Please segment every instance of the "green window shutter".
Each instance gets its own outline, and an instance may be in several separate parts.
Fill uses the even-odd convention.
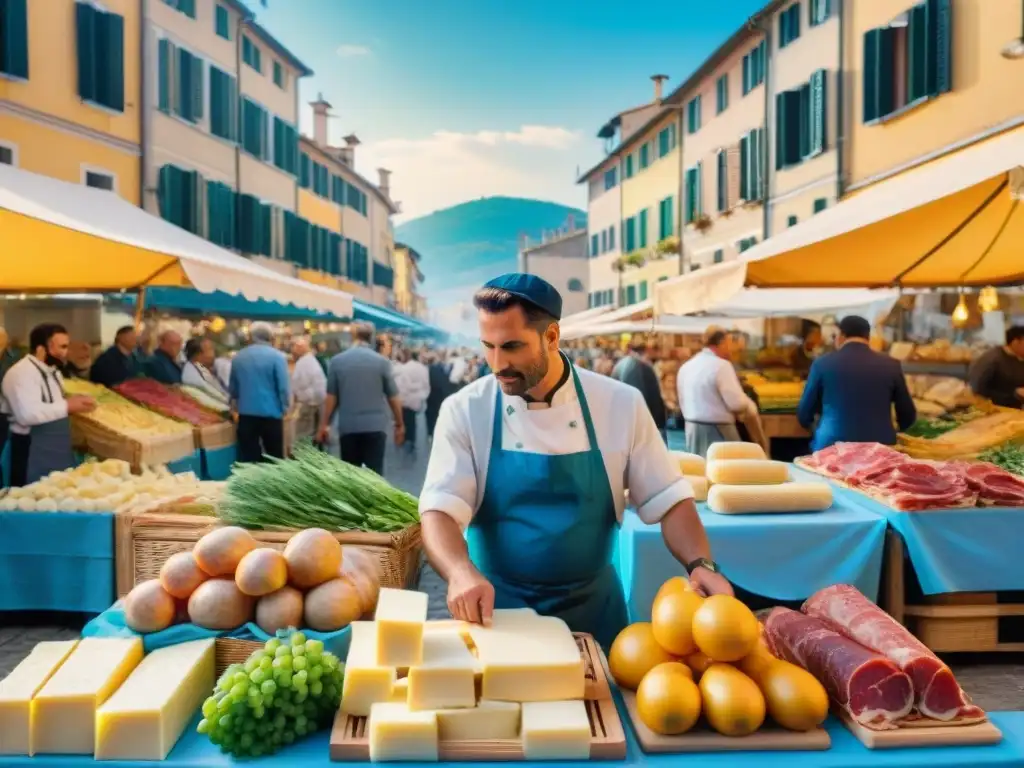
[[[713,256],[713,263],[718,264],[724,261],[724,249],[715,249]]]
[[[776,125],[775,170],[781,170],[786,164],[787,131],[792,130],[789,124],[786,109],[787,104],[786,93],[780,93],[776,95]]]
[[[814,201],[813,207],[813,211],[815,214],[822,211],[826,209],[828,205],[828,202],[826,198],[819,198]]]
[[[685,171],[685,223],[688,224],[693,222],[696,218],[695,209],[694,172],[692,168]]]
[[[933,96],[948,92],[952,89],[952,9],[950,0],[926,0],[925,4],[928,31],[927,38],[929,44],[927,61],[926,93]]]
[[[639,214],[639,248],[645,248],[648,244],[648,209],[642,209]]]
[[[177,55],[177,102],[175,111],[177,115],[184,119],[194,122],[192,94],[193,85],[192,81],[193,75],[192,56],[189,52],[178,48]]]
[[[194,56],[192,58],[192,85],[193,117],[195,121],[201,120],[203,116],[204,96],[204,65],[202,60]]]
[[[728,177],[727,158],[727,152],[721,149],[716,156],[716,180],[717,202],[717,210],[723,213],[728,207],[728,188],[727,181]]]
[[[225,138],[225,127],[223,121],[224,116],[222,106],[225,100],[225,92],[224,73],[215,67],[210,66],[209,108],[210,116],[210,129],[212,134],[221,138]]]
[[[95,39],[93,53],[95,57],[94,64],[95,90],[94,101],[112,110],[123,112],[124,108],[124,20],[119,14],[96,12],[94,19]]]
[[[742,64],[742,93],[744,97],[749,93],[752,88],[751,83],[751,54],[748,54],[743,57]]]
[[[157,199],[160,215],[164,220],[171,221],[171,177],[173,170],[171,166],[165,165],[159,169],[158,174],[157,195]]]
[[[779,15],[779,28],[778,32],[779,40],[779,49],[783,48],[787,46],[789,42],[788,15],[788,9]]]
[[[765,198],[766,190],[766,185],[765,181],[767,156],[766,135],[766,129],[760,128],[750,132],[754,140],[755,152],[755,185],[754,187],[755,199],[762,200]]]
[[[929,58],[927,6],[922,4],[909,9],[909,21],[906,33],[906,99],[907,103],[913,102],[928,95],[928,70]]]
[[[630,285],[626,287],[625,294],[626,295],[625,302],[626,306],[636,303],[636,285]]]
[[[97,17],[99,13],[94,7],[79,1],[76,5],[76,33],[78,77],[77,83],[79,96],[84,100],[95,101],[97,96],[97,75],[96,68],[97,54],[95,45]]]
[[[160,111],[170,114],[171,109],[172,78],[171,65],[173,58],[173,45],[166,39],[160,39],[158,43],[158,107]]]
[[[716,85],[717,95],[717,113],[720,114],[726,110],[728,106],[728,74],[723,74],[718,80]]]
[[[890,114],[894,108],[894,44],[895,30],[891,28],[880,28],[867,31],[864,36],[863,122],[872,122]]]
[[[636,247],[636,222],[634,217],[629,217],[624,223],[625,234],[624,251],[627,253],[632,252]]]
[[[640,282],[639,287],[639,301],[643,301],[647,299],[648,295],[648,282],[645,280]]]
[[[794,215],[789,215],[787,221],[787,226],[790,227],[796,226],[798,222],[798,217]]]
[[[703,162],[698,162],[695,169],[696,206],[696,210],[698,217],[704,213],[703,204],[703,196],[704,192],[703,187]]]
[[[10,76],[27,79],[29,75],[28,38],[27,0],[1,0],[0,5],[0,71]]]
[[[231,40],[230,29],[230,22],[228,9],[219,3],[217,3],[215,13],[215,28],[216,34],[226,40]]]
[[[299,162],[300,174],[300,187],[308,189],[311,183],[310,176],[310,157],[304,152],[300,154]]]
[[[813,155],[823,152],[827,147],[828,138],[827,133],[827,93],[828,73],[824,69],[815,71],[810,80],[810,136],[809,153]]]
[[[880,117],[878,102],[879,51],[881,30],[872,28],[863,35],[863,64],[862,87],[863,94],[862,121],[866,123],[876,120]]]
[[[751,199],[750,192],[750,184],[751,178],[749,170],[750,161],[750,133],[740,138],[739,147],[739,196],[741,200],[748,201]]]
[[[798,119],[798,145],[797,156],[793,162],[799,162],[810,155],[811,137],[811,89],[809,83],[801,86],[797,89],[799,94]]]

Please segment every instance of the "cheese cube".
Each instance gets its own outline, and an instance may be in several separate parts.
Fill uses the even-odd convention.
[[[411,711],[407,705],[399,703],[376,703],[372,707],[369,719],[368,735],[370,760],[374,762],[383,761],[438,761],[438,727],[436,714],[432,711]]]
[[[392,688],[392,692],[389,701],[395,703],[407,703],[408,699],[409,681],[407,677],[396,680]]]
[[[576,641],[566,623],[557,618],[537,616],[534,620],[489,627],[472,626],[471,631],[482,668],[482,683],[480,695],[482,699],[523,702],[582,699],[585,691],[585,667]]]
[[[377,627],[373,622],[358,621],[351,624],[351,640],[345,668],[341,706],[341,710],[350,715],[363,716],[369,715],[371,705],[380,702],[389,702],[396,679],[396,670],[392,667],[381,666],[376,663],[377,643]]]
[[[410,667],[420,663],[422,656],[423,637],[428,605],[428,596],[423,592],[381,588],[375,615],[377,635],[376,663],[381,666],[394,667]]]
[[[447,620],[437,620],[427,621],[424,627],[424,631],[425,635],[431,632],[449,632],[453,631],[458,632],[468,646],[472,646],[472,640],[470,632],[470,623],[458,620],[451,619]]]
[[[520,704],[512,702],[481,700],[476,708],[464,709],[445,709],[436,711],[440,741],[494,740],[517,739],[519,735],[520,711]]]
[[[141,637],[128,638],[84,638],[32,701],[33,716],[32,745],[33,754],[67,754],[92,755],[95,745],[95,724],[97,710],[123,683],[144,657]]]
[[[31,735],[32,729],[31,700],[59,668],[77,645],[78,640],[71,641],[45,642],[37,644],[31,652],[0,684],[0,755],[31,755]]]
[[[475,678],[478,662],[457,632],[430,632],[423,637],[423,658],[421,663],[410,668],[408,678],[408,706],[413,711],[433,709],[474,707],[476,703]]]
[[[146,656],[124,683],[97,711],[95,755],[96,760],[164,760],[177,742],[187,725],[215,685],[215,643],[212,638],[187,642],[159,649]]]
[[[563,759],[586,760],[590,757],[591,728],[585,704],[582,700],[562,701],[530,702],[522,705],[522,741],[525,760],[540,760]]]

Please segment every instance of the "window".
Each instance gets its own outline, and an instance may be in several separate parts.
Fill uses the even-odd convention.
[[[207,218],[206,235],[207,239],[216,244],[229,249],[234,249],[236,245],[236,194],[230,186],[219,182],[207,181],[206,186]]]
[[[722,263],[724,260],[724,249],[715,249],[713,256],[713,263],[716,264]]]
[[[756,245],[758,241],[756,237],[751,237],[740,240],[737,244],[737,250],[741,253],[751,248]]]
[[[641,145],[639,152],[639,167],[641,171],[650,166],[650,142]]]
[[[122,16],[102,11],[84,2],[77,2],[76,7],[76,30],[78,77],[78,93],[83,100],[119,112],[124,111],[124,21]]]
[[[242,121],[241,140],[242,148],[247,152],[258,159],[265,160],[269,159],[268,132],[268,114],[261,106],[247,98],[242,97]]]
[[[934,98],[952,89],[951,55],[952,10],[950,0],[928,0],[911,8],[888,26],[871,30],[864,34],[863,123],[875,122],[915,104]]]
[[[827,145],[827,119],[826,98],[827,72],[819,70],[812,75],[810,82],[792,90],[777,94],[776,99],[776,159],[775,166],[777,170],[798,164],[823,152]]]
[[[625,288],[625,305],[631,305],[637,302],[637,285],[630,285]]]
[[[599,247],[599,234],[596,233],[591,236],[591,250],[590,254],[592,258],[600,254]]]
[[[798,222],[798,217],[795,215],[789,215],[787,221],[787,226],[790,227],[796,226]]]
[[[15,163],[15,149],[13,146],[0,144],[0,164],[13,166]]]
[[[178,48],[165,39],[159,42],[158,55],[160,92],[159,97],[160,108],[167,112],[172,112],[181,118],[193,123],[199,122],[203,118],[204,92],[204,61],[183,48]]]
[[[608,228],[608,234],[609,250],[613,250],[616,248],[615,239],[616,239],[615,235],[616,231],[614,225],[613,225]]]
[[[624,239],[623,246],[624,252],[629,253],[636,249],[636,221],[635,217],[630,217],[623,222]]]
[[[298,146],[298,133],[295,127],[289,124],[280,118],[275,116],[273,121],[274,127],[274,143],[273,162],[276,167],[296,177],[299,171]]]
[[[830,18],[831,12],[831,0],[809,0],[809,26],[813,27],[822,24]]]
[[[367,248],[359,242],[349,239],[346,242],[346,268],[347,277],[353,281],[364,285],[368,284],[369,278],[369,260]]]
[[[699,94],[689,101],[686,108],[687,124],[687,134],[695,134],[701,127],[701,98]]]
[[[238,99],[237,84],[235,78],[213,66],[209,66],[209,75],[210,83],[209,88],[210,102],[209,113],[211,133],[220,138],[233,142],[238,141]],[[163,50],[161,47],[161,108],[163,108]]]
[[[623,173],[625,179],[629,179],[633,177],[634,173],[634,154],[629,154],[624,159],[624,169]]]
[[[349,183],[346,187],[346,205],[362,215],[367,216],[367,199],[365,193]]]
[[[394,276],[392,268],[375,261],[373,264],[373,284],[390,289],[394,288]]]
[[[314,161],[311,163],[312,175],[312,189],[315,194],[326,199],[330,199],[330,172],[326,165]]]
[[[728,154],[727,150],[723,149],[717,153],[716,160],[716,177],[717,199],[717,208],[718,212],[725,212],[728,208]]]
[[[226,7],[218,3],[215,10],[215,31],[218,36],[226,40],[231,40],[230,27],[230,18],[229,13]]]
[[[283,67],[280,62],[275,61],[273,65],[273,77],[275,85],[276,85],[283,90],[287,90],[287,84],[286,75]]]
[[[766,71],[766,44],[764,40],[743,57],[742,68],[743,87],[741,92],[745,96],[764,82]]]
[[[262,72],[261,57],[261,52],[259,48],[247,35],[243,35],[243,41],[242,51],[243,61],[249,66],[258,72]]]
[[[274,253],[273,241],[275,211],[272,206],[263,203],[253,195],[239,194],[237,198],[237,230],[236,245],[240,252],[271,257]]]
[[[659,233],[658,237],[659,241],[672,236],[674,233],[674,220],[675,216],[674,203],[674,197],[670,196],[659,202]]]
[[[202,178],[197,172],[185,170],[172,165],[165,165],[160,169],[158,177],[158,199],[161,217],[173,224],[195,234],[201,235],[204,212],[202,205],[204,186]]]
[[[740,188],[739,193],[740,199],[746,202],[751,202],[763,199],[764,188],[763,177],[765,154],[765,132],[763,128],[750,131],[740,140]]]
[[[723,113],[728,107],[728,74],[724,74],[718,78],[716,85],[716,98],[717,114]]]
[[[640,282],[638,286],[639,290],[639,301],[645,301],[648,297],[648,281],[645,280]]]
[[[604,188],[606,191],[615,187],[617,183],[617,169],[614,167],[604,172]]]
[[[311,161],[308,155],[304,152],[300,152],[299,165],[299,183],[301,188],[310,189],[312,182]]]
[[[779,15],[779,49],[784,48],[799,38],[800,34],[800,6],[799,2],[790,6]]]
[[[568,291],[573,292],[584,292],[584,287],[582,283],[579,279],[573,278],[568,281],[567,286]]]
[[[115,191],[115,177],[111,174],[104,172],[88,170],[84,170],[83,182],[86,186],[107,191]]]
[[[639,248],[646,248],[648,245],[648,209],[643,209],[638,213]]]
[[[606,229],[601,232],[601,253],[606,253],[608,250],[608,233]]]
[[[685,212],[685,220],[687,224],[695,222],[703,212],[702,200],[701,165],[699,162],[697,165],[687,170],[685,176],[686,207]]]
[[[27,0],[6,0],[0,3],[0,72],[8,76],[27,79],[29,75],[28,60],[28,35]]]
[[[658,135],[658,154],[659,158],[664,157],[676,148],[676,125],[673,123],[660,131]]]
[[[196,0],[164,0],[165,4],[194,19],[196,18],[196,13],[195,6]]]
[[[813,206],[813,213],[816,214],[824,210],[828,207],[828,202],[826,198],[819,198],[815,200]]]
[[[340,205],[344,205],[346,190],[345,182],[343,178],[333,174],[331,180],[332,187],[331,200]]]

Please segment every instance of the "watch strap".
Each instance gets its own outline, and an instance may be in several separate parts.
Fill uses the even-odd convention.
[[[713,561],[706,558],[698,558],[685,565],[687,573],[692,573],[692,571],[699,567],[702,567],[711,572],[716,573],[720,573],[720,570],[717,564]]]

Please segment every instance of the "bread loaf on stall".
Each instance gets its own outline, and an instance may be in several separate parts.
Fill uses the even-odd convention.
[[[707,476],[710,482],[715,484],[738,485],[768,485],[784,483],[790,479],[788,465],[783,462],[760,459],[719,459],[713,461],[709,461],[707,467]]]
[[[807,482],[772,485],[713,485],[708,492],[707,505],[710,510],[719,514],[778,513],[801,512],[821,512],[831,507],[833,496],[831,486],[825,483]]]

